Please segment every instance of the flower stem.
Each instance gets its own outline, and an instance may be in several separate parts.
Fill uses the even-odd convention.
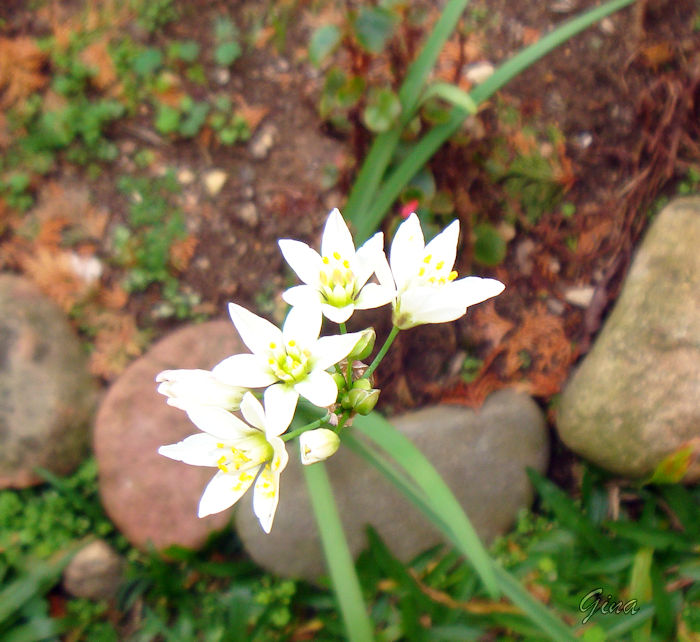
[[[331,413],[327,413],[325,416],[310,423],[304,425],[296,429],[282,435],[279,437],[284,441],[288,441],[298,436],[307,431],[315,429],[319,427],[328,422]]]
[[[381,348],[368,368],[363,375],[363,378],[369,378],[383,358],[396,337],[400,329],[394,325],[384,344]]]
[[[339,323],[339,327],[341,335],[342,334],[346,334],[347,332],[346,325],[343,321],[343,323]]]

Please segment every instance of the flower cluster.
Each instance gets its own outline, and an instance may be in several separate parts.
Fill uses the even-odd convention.
[[[387,262],[383,247],[383,233],[378,233],[356,250],[350,232],[338,209],[331,211],[322,236],[320,254],[304,243],[286,238],[278,242],[283,255],[303,283],[284,292],[283,299],[292,306],[281,329],[237,304],[229,303],[229,315],[250,353],[229,356],[211,370],[168,370],[157,375],[158,391],[168,397],[167,403],[184,411],[201,432],[175,444],[161,447],[158,453],[187,464],[219,468],[201,497],[198,513],[201,517],[230,508],[253,485],[253,509],[264,531],[270,532],[279,498],[279,478],[289,459],[284,442],[299,435],[302,464],[309,465],[328,458],[339,448],[341,430],[350,425],[352,415],[370,413],[380,393],[371,386],[371,375],[398,331],[422,324],[452,321],[464,315],[468,307],[499,294],[505,287],[498,280],[474,277],[458,279],[454,267],[459,230],[456,220],[426,245],[417,215],[412,214],[397,228]],[[369,368],[360,361],[371,353],[375,337],[373,329],[347,334],[344,325],[355,310],[378,307],[392,304],[393,332]],[[327,411],[322,419],[288,432],[300,396]],[[340,325],[340,334],[320,337],[323,316]],[[262,388],[263,405],[251,392]],[[232,413],[240,409],[243,420]]]

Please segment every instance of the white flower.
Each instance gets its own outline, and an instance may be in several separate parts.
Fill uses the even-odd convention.
[[[497,280],[488,278],[468,277],[456,280],[457,272],[452,270],[455,261],[460,222],[455,221],[429,242],[426,247],[418,218],[414,213],[399,226],[392,243],[390,254],[391,271],[396,285],[396,294],[393,304],[393,324],[402,330],[421,324],[452,321],[464,315],[468,306],[481,302],[502,292],[505,286]],[[387,265],[379,271],[389,270]]]
[[[231,385],[252,388],[269,386],[264,394],[265,404],[268,414],[273,413],[277,416],[276,423],[290,423],[300,394],[316,406],[325,407],[332,405],[336,400],[338,390],[335,382],[326,369],[340,361],[348,355],[362,336],[360,332],[319,338],[322,317],[317,307],[296,306],[291,309],[281,331],[271,323],[236,304],[230,303],[229,308],[230,316],[242,339],[253,354],[232,355],[213,368],[213,373],[217,378]]]
[[[261,403],[248,391],[241,402],[241,411],[248,424],[222,408],[195,406],[187,410],[189,417],[203,432],[191,436],[176,444],[163,446],[158,450],[159,454],[192,465],[214,467],[220,469],[206,487],[199,504],[198,514],[199,518],[223,511],[236,503],[254,482],[253,510],[265,532],[270,533],[279,498],[279,478],[288,461],[288,457],[283,440],[279,437],[289,425],[271,423],[270,415],[266,414]]]
[[[283,298],[289,305],[298,306],[313,304],[320,305],[323,313],[328,319],[337,323],[345,323],[355,309],[369,309],[389,303],[393,297],[393,287],[389,283],[366,283],[374,272],[379,261],[386,261],[383,252],[383,233],[377,233],[356,251],[352,237],[345,222],[338,209],[334,209],[327,219],[322,238],[320,255],[306,244],[295,240],[284,239],[279,241],[280,248],[287,262],[305,284],[293,287],[284,292]]]
[[[302,464],[309,465],[326,459],[334,454],[338,449],[340,442],[338,434],[331,430],[324,428],[314,429],[302,433],[299,437],[299,444]]]
[[[229,385],[219,380],[211,371],[196,369],[164,370],[156,376],[156,381],[160,384],[157,389],[159,393],[168,397],[167,404],[184,410],[195,405],[220,407],[229,410],[237,410],[240,406],[241,400],[247,389]]]

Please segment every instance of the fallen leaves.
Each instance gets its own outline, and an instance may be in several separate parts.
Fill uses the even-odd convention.
[[[46,85],[49,77],[42,71],[47,61],[47,55],[40,49],[32,38],[22,36],[14,38],[0,38],[0,109],[7,109]]]
[[[474,339],[479,342],[487,342],[491,347],[475,380],[469,383],[462,382],[442,395],[442,401],[449,403],[458,403],[472,407],[479,407],[490,393],[502,388],[512,387],[534,396],[549,397],[559,392],[576,357],[576,353],[565,333],[563,319],[549,312],[543,303],[538,302],[525,310],[518,325],[496,313],[494,303],[479,307],[471,316]]]

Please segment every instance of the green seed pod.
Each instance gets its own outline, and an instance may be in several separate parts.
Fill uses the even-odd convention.
[[[346,397],[350,403],[353,410],[359,414],[366,415],[370,413],[374,408],[379,397],[380,389],[374,389],[366,390],[359,388],[355,388],[348,392]]]
[[[348,360],[352,361],[355,360],[361,360],[367,357],[373,350],[376,337],[376,334],[373,328],[368,328],[362,332],[362,335],[348,356]]]
[[[352,387],[354,389],[370,390],[372,386],[368,379],[364,378],[360,378],[353,382]]]

